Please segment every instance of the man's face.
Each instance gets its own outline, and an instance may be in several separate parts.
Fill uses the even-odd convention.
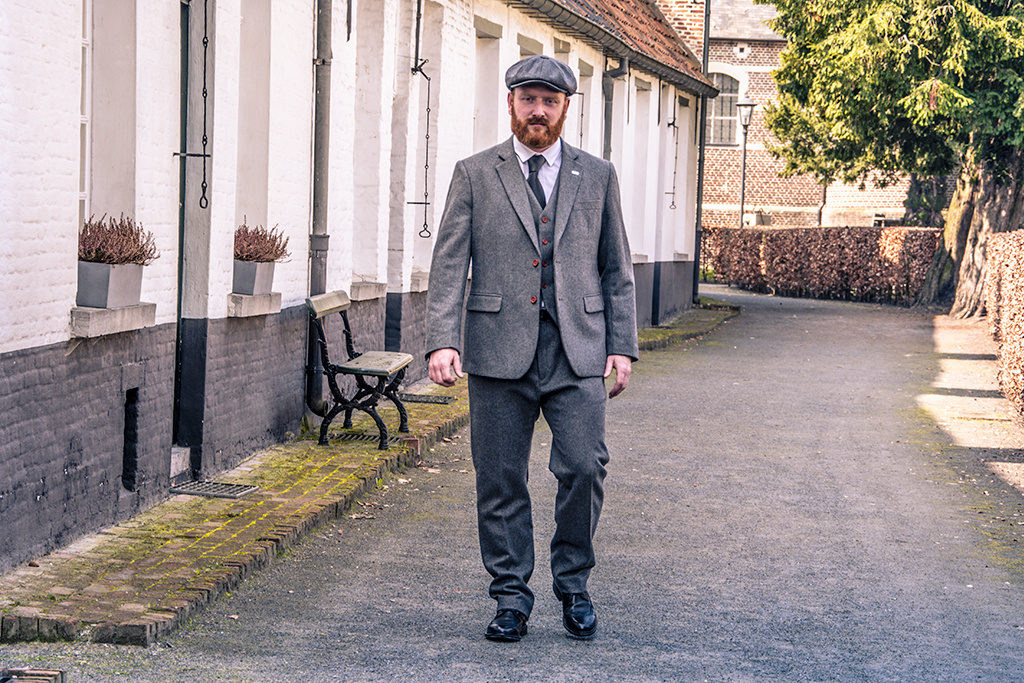
[[[565,94],[540,85],[529,85],[516,88],[508,96],[509,112],[511,116],[511,127],[514,134],[524,145],[536,151],[540,152],[552,146],[558,139],[561,134],[567,111],[569,99]]]

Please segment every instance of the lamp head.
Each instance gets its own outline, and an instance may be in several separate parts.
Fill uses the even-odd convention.
[[[756,105],[757,104],[745,94],[739,98],[736,104],[737,112],[740,124],[746,129],[750,124],[752,119],[753,110]]]

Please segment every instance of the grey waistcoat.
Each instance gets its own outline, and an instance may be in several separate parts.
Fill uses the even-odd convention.
[[[554,242],[555,210],[557,199],[559,182],[556,182],[547,200],[545,208],[541,209],[540,205],[531,190],[527,189],[535,224],[540,252],[540,262],[537,267],[541,268],[541,289],[538,297],[541,309],[547,311],[557,324],[556,295],[555,289],[553,252]]]

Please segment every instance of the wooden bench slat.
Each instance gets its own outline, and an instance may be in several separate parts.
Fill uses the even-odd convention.
[[[330,314],[347,310],[351,307],[351,303],[348,293],[342,290],[331,292],[313,296],[306,299],[306,304],[308,309],[315,318],[322,318]]]
[[[354,359],[339,365],[340,371],[346,374],[356,374],[387,377],[397,372],[412,362],[413,358],[410,354],[394,352],[368,351]]]

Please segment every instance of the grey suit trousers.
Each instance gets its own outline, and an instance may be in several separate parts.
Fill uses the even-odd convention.
[[[534,566],[534,545],[531,505],[527,484],[531,443],[535,423],[542,412],[553,434],[549,468],[558,481],[555,509],[556,530],[551,542],[551,564],[555,594],[586,592],[588,576],[595,563],[593,539],[603,501],[603,483],[609,456],[604,442],[606,393],[603,377],[579,377],[572,371],[553,322],[541,320],[536,358],[525,376],[511,381],[469,374],[469,397],[471,405],[471,446],[476,473],[479,535],[483,564],[492,577],[489,594],[497,601],[497,609],[515,609],[529,616],[535,599],[528,585]]]

